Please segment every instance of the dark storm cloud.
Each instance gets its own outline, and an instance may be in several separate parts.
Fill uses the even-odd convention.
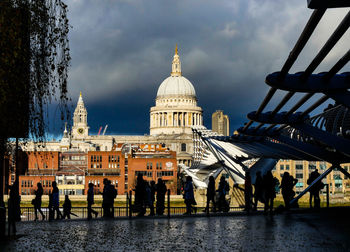
[[[92,131],[96,132],[101,125],[109,124],[109,132],[120,133],[149,133],[149,109],[153,105],[159,85],[170,73],[175,44],[179,44],[179,51],[182,64],[183,75],[194,84],[199,102],[204,111],[204,119],[207,127],[211,127],[211,113],[218,109],[222,109],[231,117],[231,124],[236,128],[244,122],[247,113],[257,108],[269,88],[264,83],[264,79],[267,74],[279,70],[298,37],[311,13],[306,7],[306,1],[300,0],[289,1],[279,0],[190,1],[186,0],[174,1],[134,1],[130,0],[116,1],[75,0],[68,3],[70,21],[73,27],[70,33],[70,43],[72,55],[72,64],[69,81],[71,97],[75,103],[81,90],[89,113],[88,120]],[[292,72],[302,70],[314,55],[328,37],[331,30],[329,26],[334,27],[345,14],[341,9],[330,13],[320,25],[317,31],[318,36],[312,38],[300,60]],[[328,70],[327,64],[343,53],[348,36],[337,47],[334,54],[328,56],[326,64],[317,70]]]

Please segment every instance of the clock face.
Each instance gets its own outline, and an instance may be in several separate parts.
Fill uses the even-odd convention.
[[[78,131],[79,134],[83,134],[84,133],[84,129],[83,128],[79,128]]]

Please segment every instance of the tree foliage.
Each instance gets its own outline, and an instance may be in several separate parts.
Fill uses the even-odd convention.
[[[0,127],[4,130],[0,133],[2,138],[30,136],[37,139],[43,139],[45,135],[48,106],[55,99],[59,104],[62,120],[69,117],[67,85],[68,69],[70,62],[70,55],[68,39],[69,25],[67,14],[67,6],[60,0],[3,0],[0,4],[0,101]]]

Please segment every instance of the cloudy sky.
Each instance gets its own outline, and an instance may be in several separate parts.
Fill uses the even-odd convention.
[[[170,73],[175,44],[178,44],[183,74],[195,87],[199,105],[204,109],[204,124],[211,129],[211,114],[218,109],[222,109],[231,119],[231,132],[246,122],[245,115],[258,107],[268,90],[268,86],[264,82],[265,76],[272,72],[279,71],[312,12],[306,5],[307,0],[223,0],[219,1],[199,0],[149,0],[145,1],[135,0],[67,0],[69,11],[69,19],[72,26],[70,33],[70,44],[72,60],[69,75],[69,90],[74,106],[81,90],[88,113],[88,120],[90,131],[96,133],[100,126],[109,125],[107,134],[142,134],[149,133],[149,109],[153,105],[159,85]],[[345,15],[348,10],[330,10],[326,14],[291,72],[296,72],[304,69]],[[348,32],[316,72],[328,70],[335,60],[347,50],[350,36]]]

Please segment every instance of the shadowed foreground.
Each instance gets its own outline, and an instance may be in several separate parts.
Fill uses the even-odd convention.
[[[70,251],[119,250],[144,251],[158,250],[163,251],[176,250],[199,251],[204,250],[219,251],[238,250],[249,251],[253,250],[260,251],[268,250],[273,251],[284,251],[327,250],[346,251],[350,250],[350,221],[346,216],[348,209],[339,209],[335,211],[318,213],[298,213],[269,216],[258,215],[252,216],[224,216],[195,218],[191,217],[170,219],[145,218],[129,220],[114,220],[108,221],[100,219],[88,222],[83,220],[54,222],[27,222],[18,224],[19,234],[25,235],[11,242],[3,247],[5,251],[26,251],[31,250]]]

